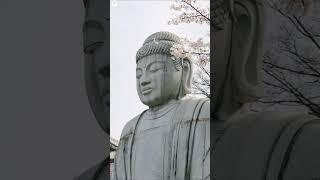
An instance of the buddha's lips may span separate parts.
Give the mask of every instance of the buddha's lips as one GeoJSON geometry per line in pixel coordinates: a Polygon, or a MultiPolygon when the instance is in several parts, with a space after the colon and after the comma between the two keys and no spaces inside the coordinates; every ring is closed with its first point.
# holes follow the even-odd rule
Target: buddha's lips
{"type": "Polygon", "coordinates": [[[152,89],[153,88],[142,88],[142,94],[145,95],[151,93],[152,89]]]}

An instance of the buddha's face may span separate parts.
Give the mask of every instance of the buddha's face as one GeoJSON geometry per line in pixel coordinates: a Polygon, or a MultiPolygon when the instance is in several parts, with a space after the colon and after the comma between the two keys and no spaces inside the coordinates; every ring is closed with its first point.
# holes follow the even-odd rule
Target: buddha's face
{"type": "Polygon", "coordinates": [[[164,104],[172,99],[176,99],[178,94],[181,82],[182,70],[177,70],[174,66],[174,64],[170,56],[166,55],[158,54],[152,54],[141,59],[137,62],[136,73],[136,81],[137,91],[140,99],[146,106],[152,107],[164,104]]]}

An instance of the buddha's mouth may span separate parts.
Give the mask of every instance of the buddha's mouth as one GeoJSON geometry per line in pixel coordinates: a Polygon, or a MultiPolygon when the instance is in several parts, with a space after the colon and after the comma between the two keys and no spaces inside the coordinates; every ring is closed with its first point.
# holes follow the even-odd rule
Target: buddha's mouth
{"type": "Polygon", "coordinates": [[[143,89],[142,90],[142,94],[145,95],[150,94],[152,92],[152,88],[145,88],[143,89]]]}

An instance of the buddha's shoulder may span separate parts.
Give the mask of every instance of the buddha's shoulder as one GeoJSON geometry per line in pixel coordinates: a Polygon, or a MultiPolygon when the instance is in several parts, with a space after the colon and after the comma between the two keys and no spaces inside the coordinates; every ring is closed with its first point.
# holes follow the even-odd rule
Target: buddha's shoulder
{"type": "Polygon", "coordinates": [[[134,132],[134,128],[141,114],[140,114],[136,116],[126,123],[122,131],[121,135],[121,139],[125,138],[126,137],[134,132]]]}
{"type": "Polygon", "coordinates": [[[186,106],[185,107],[185,112],[193,112],[193,109],[189,109],[192,108],[200,108],[199,114],[198,118],[203,120],[211,118],[210,117],[210,100],[207,98],[190,97],[190,98],[181,99],[183,100],[181,101],[188,105],[186,106]]]}
{"type": "Polygon", "coordinates": [[[208,100],[206,100],[202,106],[201,109],[199,116],[199,119],[202,120],[209,120],[210,118],[210,101],[208,100]]]}

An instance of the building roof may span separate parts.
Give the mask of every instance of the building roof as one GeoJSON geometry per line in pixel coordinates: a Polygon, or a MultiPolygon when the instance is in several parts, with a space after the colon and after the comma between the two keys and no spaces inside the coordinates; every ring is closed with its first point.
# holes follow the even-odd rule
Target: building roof
{"type": "Polygon", "coordinates": [[[110,151],[115,151],[117,149],[119,141],[111,137],[110,138],[110,151]]]}

